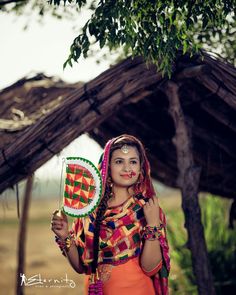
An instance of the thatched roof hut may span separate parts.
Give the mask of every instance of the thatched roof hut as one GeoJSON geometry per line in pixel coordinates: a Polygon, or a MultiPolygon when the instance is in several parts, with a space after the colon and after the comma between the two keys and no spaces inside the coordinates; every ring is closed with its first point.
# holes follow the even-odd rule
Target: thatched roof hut
{"type": "MultiPolygon", "coordinates": [[[[110,138],[122,133],[129,133],[137,136],[144,142],[147,148],[152,167],[153,177],[167,185],[180,188],[182,193],[182,205],[185,215],[185,223],[188,233],[188,246],[192,253],[192,261],[199,294],[204,295],[215,294],[201,219],[200,209],[197,196],[199,191],[206,191],[236,200],[236,76],[236,69],[231,65],[204,53],[193,57],[180,55],[173,66],[171,79],[162,76],[152,64],[148,68],[142,58],[128,59],[109,69],[93,80],[82,85],[81,83],[71,85],[40,75],[30,78],[25,78],[0,92],[0,131],[1,138],[0,147],[0,193],[20,180],[30,175],[39,167],[81,134],[86,132],[102,145],[110,138]]],[[[29,188],[32,183],[30,176],[27,183],[29,188]]],[[[236,208],[236,201],[231,208],[236,208]]]]}
{"type": "MultiPolygon", "coordinates": [[[[139,137],[146,145],[152,165],[152,171],[153,177],[171,187],[179,187],[177,179],[178,175],[176,152],[172,139],[175,133],[175,126],[169,111],[169,103],[167,98],[165,84],[167,79],[158,72],[154,66],[147,67],[141,58],[129,58],[108,70],[93,80],[87,83],[67,84],[62,81],[47,77],[42,74],[29,78],[24,78],[0,92],[0,138],[0,192],[11,186],[28,175],[61,150],[74,139],[84,132],[88,132],[90,136],[102,145],[111,137],[123,133],[130,133],[139,137]]],[[[179,96],[186,122],[192,128],[192,147],[195,164],[201,167],[200,190],[230,198],[236,198],[236,69],[231,65],[204,53],[203,56],[198,55],[191,57],[187,55],[178,57],[174,66],[171,80],[177,83],[179,96]]]]}

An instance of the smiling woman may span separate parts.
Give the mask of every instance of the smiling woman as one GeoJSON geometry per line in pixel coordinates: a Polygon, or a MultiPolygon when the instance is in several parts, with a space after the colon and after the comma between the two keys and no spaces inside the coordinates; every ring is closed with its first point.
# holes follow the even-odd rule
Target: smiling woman
{"type": "Polygon", "coordinates": [[[85,294],[123,295],[130,294],[131,289],[136,295],[168,295],[168,274],[170,269],[168,247],[166,236],[166,223],[165,216],[158,203],[150,176],[150,167],[142,143],[136,138],[130,135],[122,135],[112,139],[106,144],[100,164],[100,169],[103,182],[103,196],[97,209],[86,217],[75,219],[72,230],[69,234],[67,217],[54,214],[52,218],[52,229],[56,236],[56,241],[76,272],[86,274],[85,287],[85,294]]]}
{"type": "Polygon", "coordinates": [[[113,180],[113,195],[108,201],[108,205],[116,205],[126,200],[130,196],[133,185],[137,182],[141,172],[140,169],[140,165],[139,154],[136,147],[125,145],[120,149],[116,149],[112,154],[110,164],[110,176],[109,181],[113,180]]]}

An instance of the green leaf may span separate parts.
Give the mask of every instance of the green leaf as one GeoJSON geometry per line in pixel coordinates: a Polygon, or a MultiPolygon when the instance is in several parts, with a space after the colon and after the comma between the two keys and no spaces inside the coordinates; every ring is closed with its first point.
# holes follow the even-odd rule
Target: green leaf
{"type": "Polygon", "coordinates": [[[100,48],[103,48],[106,42],[106,38],[104,37],[100,39],[99,42],[100,48]]]}
{"type": "Polygon", "coordinates": [[[186,53],[188,48],[188,44],[186,40],[184,40],[183,43],[183,54],[185,54],[186,53]]]}

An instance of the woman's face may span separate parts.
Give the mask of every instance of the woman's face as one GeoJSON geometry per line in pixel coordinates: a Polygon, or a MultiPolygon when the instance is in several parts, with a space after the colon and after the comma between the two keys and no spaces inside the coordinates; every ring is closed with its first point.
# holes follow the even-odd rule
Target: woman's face
{"type": "Polygon", "coordinates": [[[139,153],[135,147],[125,145],[121,149],[117,149],[112,153],[110,165],[111,177],[114,185],[120,187],[129,187],[135,184],[138,180],[141,168],[140,165],[139,153]]]}

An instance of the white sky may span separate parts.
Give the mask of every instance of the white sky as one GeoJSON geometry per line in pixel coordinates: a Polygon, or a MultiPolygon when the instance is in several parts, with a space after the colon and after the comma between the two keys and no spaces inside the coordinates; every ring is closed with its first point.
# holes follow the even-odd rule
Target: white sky
{"type": "MultiPolygon", "coordinates": [[[[67,67],[63,72],[63,64],[67,58],[72,41],[76,36],[76,32],[72,29],[73,23],[67,20],[60,21],[48,16],[44,20],[44,26],[35,21],[31,22],[28,29],[24,31],[23,28],[27,22],[27,18],[0,14],[0,89],[13,83],[17,80],[30,73],[35,72],[43,72],[49,75],[56,75],[69,82],[87,81],[94,78],[109,67],[109,62],[103,61],[98,65],[95,61],[95,58],[82,59],[79,63],[75,63],[73,68],[67,67]]],[[[86,19],[86,15],[82,16],[81,14],[77,21],[78,25],[83,24],[86,19]]]]}
{"type": "MultiPolygon", "coordinates": [[[[10,85],[19,79],[31,73],[42,72],[48,75],[58,76],[64,80],[70,82],[87,81],[94,78],[109,67],[109,62],[103,61],[98,65],[93,58],[82,60],[75,64],[73,68],[68,67],[63,72],[63,65],[68,55],[70,45],[77,34],[72,30],[73,23],[67,20],[60,21],[48,16],[44,21],[44,26],[35,21],[32,22],[27,30],[23,32],[23,27],[28,22],[26,18],[4,14],[0,14],[0,89],[10,85]]],[[[69,147],[62,151],[59,157],[55,157],[37,171],[36,177],[47,178],[60,176],[61,163],[62,157],[69,156],[79,156],[87,158],[96,164],[101,154],[101,148],[93,141],[84,135],[78,139],[71,143],[69,147]]],[[[78,17],[78,25],[83,23],[87,16],[85,15],[78,17]]]]}

